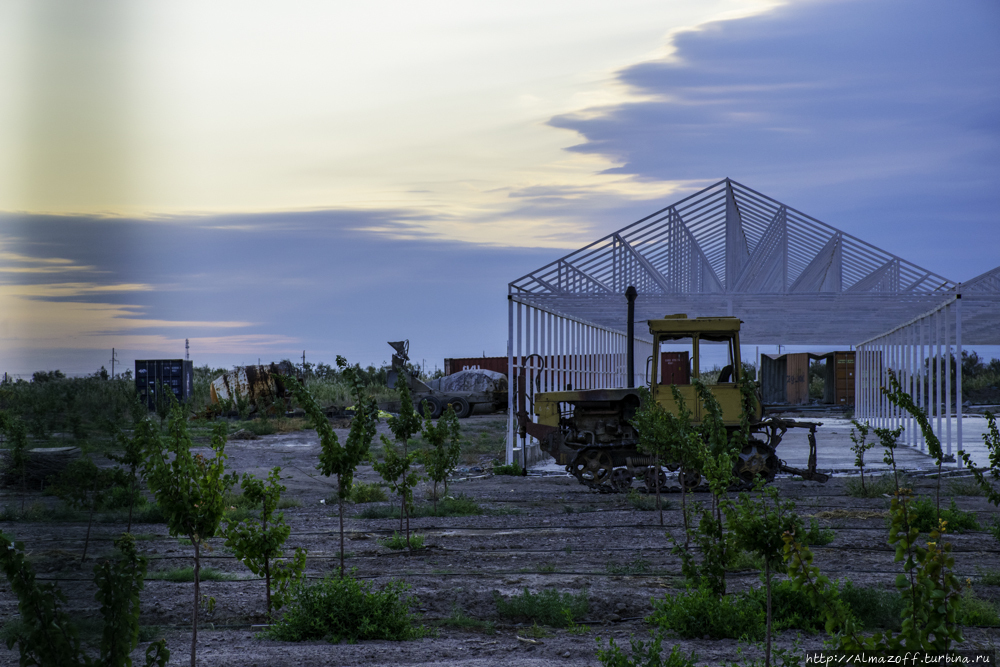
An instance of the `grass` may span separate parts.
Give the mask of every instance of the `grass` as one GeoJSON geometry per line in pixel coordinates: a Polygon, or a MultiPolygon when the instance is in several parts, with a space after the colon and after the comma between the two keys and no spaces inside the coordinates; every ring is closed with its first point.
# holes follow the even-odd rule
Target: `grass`
{"type": "Polygon", "coordinates": [[[621,575],[626,575],[645,574],[650,572],[650,561],[646,560],[641,553],[631,560],[620,563],[616,561],[610,561],[606,564],[605,569],[608,574],[621,575]]]}
{"type": "MultiPolygon", "coordinates": [[[[427,517],[450,517],[518,514],[519,510],[515,508],[487,510],[481,507],[473,498],[463,495],[452,497],[447,497],[438,502],[436,510],[432,503],[420,503],[415,505],[411,514],[411,518],[427,517]]],[[[375,505],[363,508],[356,518],[369,519],[399,519],[401,509],[395,504],[388,505],[375,505]]]]}
{"type": "Polygon", "coordinates": [[[984,492],[974,478],[961,478],[949,480],[947,486],[947,494],[955,496],[983,496],[984,492]]]}
{"type": "Polygon", "coordinates": [[[556,565],[552,563],[546,563],[539,566],[537,571],[540,573],[554,573],[556,570],[556,565]]]}
{"type": "Polygon", "coordinates": [[[17,522],[21,521],[32,522],[77,522],[86,520],[87,514],[70,508],[60,503],[52,508],[44,503],[35,501],[26,505],[23,512],[20,508],[20,503],[6,505],[0,512],[0,521],[9,522],[17,522]]]}
{"type": "Polygon", "coordinates": [[[829,528],[821,528],[817,520],[814,518],[810,520],[809,527],[804,536],[806,544],[813,546],[823,546],[829,544],[835,539],[836,535],[835,531],[829,528]]]}
{"type": "Polygon", "coordinates": [[[523,474],[521,466],[516,461],[510,464],[494,465],[492,471],[494,475],[519,476],[523,474]]]}
{"type": "MultiPolygon", "coordinates": [[[[148,573],[146,579],[151,580],[161,580],[179,583],[190,582],[194,582],[194,567],[184,567],[158,571],[148,573]]],[[[201,567],[199,574],[199,581],[231,581],[237,579],[236,575],[226,573],[210,567],[201,567]]]]}
{"type": "MultiPolygon", "coordinates": [[[[378,543],[392,550],[402,550],[408,548],[406,536],[394,531],[393,537],[379,539],[378,543]]],[[[409,547],[412,549],[420,549],[424,548],[424,537],[418,534],[412,533],[409,540],[409,547]]]]}
{"type": "MultiPolygon", "coordinates": [[[[934,501],[928,496],[919,496],[910,504],[910,523],[912,527],[916,527],[920,532],[925,533],[937,528],[937,511],[934,501]]],[[[958,508],[953,498],[948,508],[940,510],[940,518],[947,523],[947,532],[952,533],[960,533],[970,530],[982,530],[974,512],[965,511],[958,508]]]]}
{"type": "Polygon", "coordinates": [[[499,616],[509,619],[542,624],[552,627],[566,627],[570,622],[582,618],[589,610],[588,596],[586,589],[575,595],[569,592],[561,594],[554,588],[545,589],[535,595],[525,588],[523,594],[513,596],[509,598],[502,597],[498,592],[493,592],[499,616]]]}
{"type": "Polygon", "coordinates": [[[977,568],[978,577],[977,578],[978,582],[985,585],[1000,586],[1000,570],[994,569],[977,568]]]}
{"type": "MultiPolygon", "coordinates": [[[[383,487],[377,483],[369,483],[355,482],[352,486],[349,497],[350,501],[356,504],[362,504],[387,501],[388,497],[383,487]]],[[[327,503],[331,503],[330,499],[328,499],[327,503]]]]}
{"type": "MultiPolygon", "coordinates": [[[[870,475],[866,477],[864,489],[862,487],[860,477],[853,477],[847,480],[845,484],[845,491],[849,496],[857,498],[875,498],[894,494],[896,489],[894,480],[892,474],[883,474],[879,476],[870,475]]],[[[899,483],[903,484],[902,478],[899,483]]]]}
{"type": "Polygon", "coordinates": [[[290,603],[286,606],[281,619],[264,633],[268,638],[280,641],[304,641],[325,639],[334,643],[341,641],[384,640],[398,641],[416,639],[428,634],[427,628],[416,625],[411,609],[413,598],[407,594],[410,586],[398,581],[391,581],[378,590],[372,581],[360,581],[349,575],[344,577],[327,577],[316,583],[298,586],[294,591],[290,603]]]}
{"type": "Polygon", "coordinates": [[[527,638],[540,639],[551,637],[552,633],[541,627],[535,622],[533,625],[525,629],[521,630],[518,634],[527,638]]]}
{"type": "Polygon", "coordinates": [[[980,627],[995,627],[1000,626],[1000,615],[998,615],[997,606],[990,601],[979,598],[971,587],[967,587],[963,592],[958,611],[959,623],[965,626],[980,627]]]}
{"type": "Polygon", "coordinates": [[[493,621],[485,621],[468,616],[462,609],[455,605],[452,610],[449,616],[437,621],[437,625],[443,627],[449,627],[464,630],[478,630],[483,631],[487,634],[495,634],[495,629],[493,621]]]}
{"type": "Polygon", "coordinates": [[[731,553],[729,560],[726,564],[725,570],[734,572],[751,570],[758,571],[764,569],[764,560],[760,555],[744,550],[738,550],[731,553]]]}
{"type": "MultiPolygon", "coordinates": [[[[640,511],[657,511],[655,494],[644,494],[640,493],[634,489],[630,489],[626,497],[626,502],[634,509],[640,511]]],[[[661,505],[664,510],[669,510],[671,506],[670,502],[661,494],[661,505]]]]}
{"type": "Polygon", "coordinates": [[[664,630],[669,630],[684,638],[701,638],[705,636],[715,639],[725,638],[738,639],[746,636],[749,640],[758,641],[765,637],[765,621],[758,601],[747,595],[730,595],[719,598],[705,587],[653,601],[653,612],[645,621],[664,630]]]}
{"type": "Polygon", "coordinates": [[[898,630],[901,625],[900,615],[903,609],[904,602],[897,590],[872,587],[857,587],[849,580],[844,582],[840,590],[840,597],[849,607],[852,613],[866,630],[881,629],[898,630]]]}

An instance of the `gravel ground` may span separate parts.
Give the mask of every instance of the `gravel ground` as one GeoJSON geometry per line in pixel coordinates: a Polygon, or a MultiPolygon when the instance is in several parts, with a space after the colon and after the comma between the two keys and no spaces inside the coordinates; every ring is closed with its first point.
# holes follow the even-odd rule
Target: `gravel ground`
{"type": "MultiPolygon", "coordinates": [[[[597,665],[595,638],[615,638],[619,644],[648,631],[641,619],[651,611],[651,600],[683,590],[678,558],[671,554],[669,536],[682,537],[679,495],[666,493],[662,527],[659,512],[636,508],[624,495],[597,495],[565,475],[491,476],[481,470],[472,451],[450,484],[450,493],[471,496],[488,512],[484,516],[411,518],[410,527],[425,538],[426,548],[412,554],[391,551],[376,541],[399,529],[398,519],[364,519],[357,516],[367,505],[346,506],[346,563],[358,576],[383,581],[398,577],[412,586],[420,621],[432,627],[458,609],[470,618],[491,622],[495,632],[440,626],[435,636],[410,642],[285,643],[259,639],[253,625],[264,623],[264,585],[242,567],[216,538],[203,563],[237,578],[202,583],[202,592],[217,599],[215,608],[199,630],[199,664],[204,665],[542,665],[597,665]],[[527,588],[534,591],[552,587],[564,592],[587,591],[590,604],[584,635],[549,628],[543,637],[497,616],[494,594],[513,595],[527,588]]],[[[332,495],[333,484],[315,470],[319,447],[314,432],[304,431],[229,442],[226,448],[232,469],[261,473],[280,465],[287,497],[303,503],[284,511],[293,533],[286,546],[308,549],[308,575],[315,579],[335,571],[340,560],[336,507],[323,502],[332,495]]],[[[856,499],[844,493],[845,477],[836,476],[825,485],[782,477],[775,481],[784,496],[796,500],[798,511],[837,531],[833,543],[816,549],[816,563],[832,578],[848,578],[862,586],[891,586],[899,569],[885,541],[886,498],[856,499]]],[[[25,542],[41,578],[59,580],[75,617],[96,616],[91,563],[79,566],[85,524],[7,522],[0,529],[25,542]]],[[[171,665],[189,664],[191,585],[150,579],[142,595],[142,623],[166,638],[173,654],[171,665]]],[[[193,564],[192,549],[167,536],[164,524],[134,525],[141,551],[150,557],[150,573],[193,564]]],[[[981,568],[1000,570],[1000,554],[995,540],[986,532],[952,535],[958,575],[975,578],[981,568]]],[[[705,665],[738,658],[735,640],[677,640],[685,653],[694,651],[705,665]]],[[[474,416],[462,424],[478,443],[502,432],[501,416],[474,416]]],[[[111,542],[124,526],[100,523],[93,528],[91,551],[95,557],[111,553],[111,542]]],[[[990,523],[996,511],[982,497],[956,496],[959,507],[979,513],[981,523],[990,523]]],[[[998,637],[995,629],[969,629],[969,647],[995,645],[998,637]]],[[[733,592],[760,584],[757,572],[732,573],[728,584],[733,592]]],[[[17,615],[16,601],[5,585],[0,592],[0,619],[17,615]]],[[[822,648],[822,636],[802,636],[802,651],[822,648]]],[[[17,653],[0,646],[0,665],[17,664],[17,653]]],[[[979,597],[1000,598],[1000,588],[976,585],[979,597]]],[[[364,482],[378,481],[370,466],[362,466],[357,477],[364,482]]],[[[916,479],[918,493],[933,493],[933,481],[916,479]]],[[[790,648],[796,634],[785,632],[777,645],[790,648]]],[[[416,493],[420,503],[431,487],[424,482],[416,493]]],[[[6,494],[0,504],[10,504],[17,494],[6,494]]],[[[40,496],[31,501],[55,502],[40,496]]]]}

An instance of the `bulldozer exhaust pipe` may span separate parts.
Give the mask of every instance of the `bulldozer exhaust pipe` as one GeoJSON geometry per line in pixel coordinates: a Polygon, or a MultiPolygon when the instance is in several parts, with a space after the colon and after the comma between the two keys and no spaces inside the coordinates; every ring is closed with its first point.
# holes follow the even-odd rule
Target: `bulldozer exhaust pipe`
{"type": "Polygon", "coordinates": [[[634,328],[635,300],[637,296],[637,291],[635,287],[630,285],[626,290],[625,294],[627,299],[627,380],[627,388],[635,388],[634,373],[634,328]]]}

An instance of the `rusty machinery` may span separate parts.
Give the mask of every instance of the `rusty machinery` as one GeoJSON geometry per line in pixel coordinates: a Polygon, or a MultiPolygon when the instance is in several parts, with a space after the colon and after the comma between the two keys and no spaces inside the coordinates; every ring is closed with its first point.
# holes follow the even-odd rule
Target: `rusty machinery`
{"type": "MultiPolygon", "coordinates": [[[[679,465],[670,462],[657,467],[652,456],[638,451],[638,434],[630,422],[641,403],[631,375],[632,332],[629,326],[629,388],[534,392],[544,364],[530,363],[530,378],[523,366],[517,381],[517,414],[522,442],[529,435],[537,439],[541,447],[583,484],[600,492],[627,492],[637,478],[646,489],[655,488],[657,473],[661,489],[666,483],[666,471],[678,471],[679,465]],[[528,407],[539,419],[532,422],[528,407]]],[[[720,371],[717,383],[709,387],[721,407],[724,422],[731,436],[739,427],[745,404],[738,385],[742,372],[739,340],[740,320],[735,317],[703,317],[688,319],[684,314],[648,321],[655,355],[646,363],[651,366],[649,391],[652,398],[669,411],[677,413],[671,385],[677,387],[696,424],[700,423],[702,407],[691,380],[707,370],[703,362],[712,357],[729,361],[720,371]]],[[[829,476],[816,471],[816,428],[822,424],[763,415],[760,398],[755,396],[750,417],[750,441],[740,452],[733,471],[739,486],[750,486],[758,477],[770,482],[779,471],[800,475],[807,480],[826,482],[829,476]],[[792,468],[776,456],[776,448],[790,428],[807,428],[810,451],[807,470],[792,468]]],[[[678,481],[685,488],[698,488],[702,481],[699,472],[679,470],[678,481]]],[[[631,312],[634,290],[629,303],[631,312]]]]}
{"type": "Polygon", "coordinates": [[[409,340],[387,343],[393,348],[392,365],[387,380],[388,387],[394,387],[400,374],[405,378],[416,410],[423,414],[422,406],[425,402],[430,407],[432,418],[438,418],[450,403],[458,418],[465,418],[472,414],[478,404],[496,405],[499,401],[506,405],[506,392],[480,391],[436,390],[421,381],[409,363],[409,340]]]}

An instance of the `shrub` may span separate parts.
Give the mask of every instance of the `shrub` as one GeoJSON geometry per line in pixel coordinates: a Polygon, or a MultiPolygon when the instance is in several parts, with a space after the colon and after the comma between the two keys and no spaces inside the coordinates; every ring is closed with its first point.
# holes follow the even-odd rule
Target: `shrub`
{"type": "Polygon", "coordinates": [[[269,628],[266,633],[269,638],[281,641],[303,641],[325,639],[330,641],[387,640],[400,641],[418,638],[426,634],[426,628],[414,626],[414,617],[410,610],[413,599],[405,593],[411,587],[399,581],[389,581],[381,590],[375,589],[373,582],[357,580],[350,576],[340,577],[327,577],[314,584],[301,584],[295,588],[281,620],[269,628]]]}
{"type": "Polygon", "coordinates": [[[870,587],[858,588],[849,580],[844,582],[840,590],[840,597],[847,605],[853,615],[865,630],[881,629],[898,630],[900,626],[900,617],[903,607],[903,600],[897,591],[886,589],[870,587]]]}
{"type": "Polygon", "coordinates": [[[367,483],[355,482],[352,487],[350,494],[350,501],[356,504],[360,504],[386,501],[388,497],[383,487],[376,483],[367,483]]]}
{"type": "Polygon", "coordinates": [[[959,621],[963,626],[994,627],[1000,626],[1000,616],[997,611],[996,605],[989,601],[978,597],[970,586],[963,591],[961,602],[958,609],[959,621]]]}
{"type": "Polygon", "coordinates": [[[761,604],[750,596],[742,595],[716,596],[706,585],[671,597],[653,601],[654,612],[645,620],[665,630],[670,630],[685,638],[700,638],[706,635],[712,638],[748,639],[754,641],[765,639],[765,617],[761,604]]]}
{"type": "MultiPolygon", "coordinates": [[[[923,533],[931,532],[938,526],[937,510],[931,498],[927,496],[920,496],[915,498],[910,507],[910,525],[923,533]]],[[[960,533],[969,530],[980,530],[981,527],[977,520],[974,512],[965,511],[958,508],[953,498],[948,509],[941,509],[940,518],[946,522],[948,531],[960,533]]]]}
{"type": "Polygon", "coordinates": [[[624,575],[642,574],[650,572],[650,561],[646,560],[641,553],[633,559],[624,563],[610,562],[606,563],[606,570],[609,574],[624,575]]]}
{"type": "Polygon", "coordinates": [[[378,543],[392,550],[400,550],[409,548],[414,549],[421,549],[424,545],[424,537],[415,533],[409,535],[409,545],[406,536],[402,535],[395,531],[392,537],[378,540],[378,543]]]}
{"type": "Polygon", "coordinates": [[[609,639],[607,648],[601,647],[601,639],[597,638],[598,647],[597,656],[602,666],[607,667],[694,667],[698,658],[693,652],[687,659],[680,653],[679,646],[674,645],[664,660],[663,656],[662,641],[663,635],[650,630],[650,640],[648,644],[640,639],[630,636],[631,650],[631,656],[617,646],[613,638],[609,639]]]}
{"type": "MultiPolygon", "coordinates": [[[[812,633],[823,630],[825,623],[825,617],[820,609],[811,603],[807,594],[801,591],[796,591],[790,582],[786,580],[772,584],[772,605],[773,627],[775,631],[779,631],[792,628],[812,633]]],[[[762,612],[766,609],[766,588],[758,587],[743,594],[759,603],[762,612]]]]}
{"type": "Polygon", "coordinates": [[[533,594],[525,587],[523,594],[504,599],[498,592],[494,593],[498,614],[503,617],[522,621],[540,623],[553,627],[565,627],[569,622],[583,617],[589,610],[587,590],[583,590],[577,596],[567,592],[563,594],[552,588],[533,594]]]}
{"type": "MultiPolygon", "coordinates": [[[[627,503],[634,509],[640,511],[653,511],[657,510],[656,499],[654,495],[640,493],[634,489],[630,489],[626,497],[627,503]]],[[[664,509],[670,509],[670,502],[661,498],[661,507],[664,509]]]]}
{"type": "Polygon", "coordinates": [[[492,471],[494,475],[521,476],[523,473],[521,466],[515,461],[510,464],[494,465],[492,471]]]}
{"type": "MultiPolygon", "coordinates": [[[[436,511],[432,504],[415,505],[409,515],[414,518],[434,516],[440,517],[457,516],[477,516],[487,513],[473,498],[463,495],[455,497],[444,498],[438,505],[436,511]]],[[[358,518],[373,519],[400,519],[400,508],[396,506],[381,505],[366,507],[358,514],[358,518]]]]}
{"type": "Polygon", "coordinates": [[[744,550],[734,550],[729,553],[729,558],[726,564],[726,570],[735,572],[749,570],[763,570],[765,565],[763,557],[758,554],[744,550]]]}
{"type": "MultiPolygon", "coordinates": [[[[189,566],[148,573],[147,579],[154,580],[163,580],[178,583],[194,582],[194,568],[189,566]]],[[[199,574],[199,581],[228,581],[236,579],[234,575],[209,567],[201,567],[199,574]]]]}
{"type": "Polygon", "coordinates": [[[804,534],[804,542],[810,545],[822,546],[830,543],[834,540],[836,535],[833,529],[827,528],[820,528],[818,521],[811,518],[809,527],[804,534]]]}

